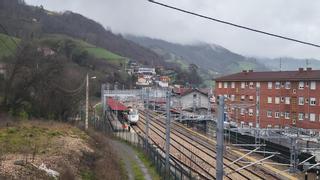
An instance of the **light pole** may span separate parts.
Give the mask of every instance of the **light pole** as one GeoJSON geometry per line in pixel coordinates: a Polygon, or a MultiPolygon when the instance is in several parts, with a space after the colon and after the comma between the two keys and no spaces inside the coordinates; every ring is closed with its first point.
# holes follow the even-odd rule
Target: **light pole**
{"type": "MultiPolygon", "coordinates": [[[[87,72],[86,79],[86,109],[85,124],[85,130],[89,129],[88,128],[88,124],[89,112],[89,74],[87,72]]],[[[90,78],[91,79],[95,79],[96,77],[94,76],[90,78]]]]}

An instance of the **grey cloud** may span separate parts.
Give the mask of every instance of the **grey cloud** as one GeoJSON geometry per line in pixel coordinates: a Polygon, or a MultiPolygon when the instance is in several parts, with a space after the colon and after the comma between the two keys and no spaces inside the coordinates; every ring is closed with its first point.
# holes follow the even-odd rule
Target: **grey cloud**
{"type": "MultiPolygon", "coordinates": [[[[150,3],[145,0],[40,0],[26,0],[27,3],[37,5],[41,4],[48,9],[58,11],[70,10],[80,13],[93,19],[110,28],[117,33],[127,33],[152,37],[180,43],[189,43],[201,41],[218,44],[238,53],[246,55],[268,57],[288,56],[302,58],[316,58],[320,59],[320,53],[319,48],[311,47],[290,42],[249,32],[184,14],[160,7],[150,3]]],[[[320,1],[282,0],[270,0],[266,1],[248,0],[170,0],[158,0],[162,2],[211,16],[241,24],[295,38],[302,40],[320,44],[320,1]]]]}

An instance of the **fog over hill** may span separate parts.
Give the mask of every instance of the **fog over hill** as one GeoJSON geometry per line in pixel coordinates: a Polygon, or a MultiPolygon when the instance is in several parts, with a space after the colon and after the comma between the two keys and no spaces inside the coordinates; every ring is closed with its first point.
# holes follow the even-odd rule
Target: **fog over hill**
{"type": "Polygon", "coordinates": [[[163,40],[127,35],[126,38],[135,42],[143,46],[151,49],[158,54],[163,56],[167,61],[171,61],[180,62],[187,65],[193,63],[197,65],[201,68],[206,70],[211,71],[216,74],[228,74],[237,72],[243,69],[253,69],[259,71],[269,70],[268,68],[254,58],[248,58],[244,56],[234,53],[223,47],[215,44],[211,44],[203,43],[202,42],[188,45],[184,45],[175,43],[168,42],[163,40]]]}
{"type": "Polygon", "coordinates": [[[277,58],[273,59],[267,58],[257,58],[259,62],[263,63],[264,64],[269,68],[272,70],[276,71],[283,70],[296,70],[301,67],[304,68],[308,67],[312,67],[312,69],[316,69],[319,70],[320,68],[320,61],[316,59],[299,59],[287,57],[283,57],[281,58],[277,58]],[[281,70],[280,67],[280,63],[281,65],[281,70]]]}

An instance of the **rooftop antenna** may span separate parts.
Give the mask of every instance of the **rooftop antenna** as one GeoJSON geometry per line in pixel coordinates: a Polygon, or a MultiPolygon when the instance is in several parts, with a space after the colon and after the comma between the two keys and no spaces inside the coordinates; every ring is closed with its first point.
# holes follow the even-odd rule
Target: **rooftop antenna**
{"type": "Polygon", "coordinates": [[[309,60],[307,58],[306,61],[306,68],[308,68],[310,63],[309,64],[309,60]]]}
{"type": "Polygon", "coordinates": [[[281,72],[282,70],[282,58],[280,58],[279,64],[280,68],[279,66],[281,72]]]}

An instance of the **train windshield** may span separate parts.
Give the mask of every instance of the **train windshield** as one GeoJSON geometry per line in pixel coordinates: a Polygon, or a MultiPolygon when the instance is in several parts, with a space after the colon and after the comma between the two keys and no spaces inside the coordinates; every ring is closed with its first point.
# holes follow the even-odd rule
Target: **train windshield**
{"type": "Polygon", "coordinates": [[[138,110],[134,109],[135,110],[131,110],[129,113],[129,115],[134,115],[138,114],[138,110]]]}

